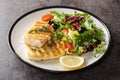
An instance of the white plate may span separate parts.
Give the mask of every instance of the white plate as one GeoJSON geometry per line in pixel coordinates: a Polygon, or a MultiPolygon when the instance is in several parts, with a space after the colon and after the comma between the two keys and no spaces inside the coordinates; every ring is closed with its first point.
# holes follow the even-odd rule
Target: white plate
{"type": "MultiPolygon", "coordinates": [[[[32,11],[24,15],[17,20],[13,25],[9,33],[9,43],[11,48],[15,54],[17,54],[18,57],[25,62],[34,66],[40,68],[47,70],[54,71],[71,71],[67,69],[66,69],[61,66],[60,65],[58,61],[58,59],[45,61],[39,62],[35,62],[28,59],[27,55],[27,51],[26,46],[22,43],[21,42],[22,37],[29,28],[31,26],[38,20],[41,18],[39,17],[45,13],[47,13],[52,10],[56,10],[60,12],[70,13],[74,13],[74,11],[81,12],[79,13],[84,12],[86,12],[90,14],[91,16],[91,17],[96,25],[103,30],[105,35],[105,39],[107,43],[105,47],[106,47],[106,51],[107,51],[109,46],[110,40],[110,34],[105,24],[97,17],[92,14],[88,12],[83,10],[70,7],[65,7],[55,6],[57,7],[53,6],[55,7],[50,7],[42,8],[32,11]]],[[[106,52],[102,54],[99,57],[95,58],[92,54],[92,53],[85,54],[83,57],[85,58],[86,64],[81,68],[85,68],[96,62],[104,56],[106,52]]]]}

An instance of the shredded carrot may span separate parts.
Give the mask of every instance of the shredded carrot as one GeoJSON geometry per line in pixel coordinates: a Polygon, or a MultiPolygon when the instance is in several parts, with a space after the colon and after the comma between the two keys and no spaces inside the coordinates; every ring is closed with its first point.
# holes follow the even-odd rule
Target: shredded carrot
{"type": "Polygon", "coordinates": [[[53,31],[54,33],[54,28],[50,25],[48,27],[52,33],[53,31]]]}

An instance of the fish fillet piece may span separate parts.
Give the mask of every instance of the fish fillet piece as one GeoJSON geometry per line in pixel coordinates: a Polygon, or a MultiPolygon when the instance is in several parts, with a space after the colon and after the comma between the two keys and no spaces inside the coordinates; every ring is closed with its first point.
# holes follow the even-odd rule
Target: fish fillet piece
{"type": "Polygon", "coordinates": [[[48,40],[50,40],[52,32],[50,31],[48,27],[51,26],[49,24],[45,23],[44,23],[37,21],[27,32],[24,36],[23,40],[25,44],[32,45],[30,46],[40,47],[44,45],[48,40]]]}
{"type": "Polygon", "coordinates": [[[43,46],[40,48],[38,48],[27,45],[28,49],[28,58],[31,60],[35,61],[39,61],[53,59],[58,58],[64,55],[65,55],[65,51],[64,42],[60,41],[62,42],[57,42],[57,44],[51,47],[47,45],[49,44],[47,43],[43,46]]]}
{"type": "Polygon", "coordinates": [[[39,47],[43,46],[46,42],[48,40],[50,40],[50,35],[52,34],[48,33],[41,32],[40,34],[28,34],[24,36],[24,43],[32,46],[39,47]]]}

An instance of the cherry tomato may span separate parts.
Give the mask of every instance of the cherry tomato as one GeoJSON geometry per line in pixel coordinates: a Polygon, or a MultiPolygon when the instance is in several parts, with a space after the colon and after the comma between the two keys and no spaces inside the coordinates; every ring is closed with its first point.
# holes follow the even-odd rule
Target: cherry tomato
{"type": "Polygon", "coordinates": [[[70,52],[74,49],[74,45],[72,43],[66,42],[65,43],[65,48],[69,49],[68,50],[68,52],[70,52]]]}
{"type": "Polygon", "coordinates": [[[48,14],[44,14],[41,18],[41,20],[47,22],[51,20],[52,18],[53,20],[53,16],[52,15],[47,13],[48,14]]]}
{"type": "Polygon", "coordinates": [[[69,29],[63,29],[62,32],[66,35],[67,35],[69,31],[67,30],[69,29]]]}

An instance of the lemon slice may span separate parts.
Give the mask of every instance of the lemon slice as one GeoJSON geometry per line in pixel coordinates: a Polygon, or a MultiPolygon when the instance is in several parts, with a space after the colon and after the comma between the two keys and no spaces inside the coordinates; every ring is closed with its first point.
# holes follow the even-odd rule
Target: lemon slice
{"type": "Polygon", "coordinates": [[[65,68],[70,69],[76,69],[81,68],[81,67],[84,63],[84,58],[82,57],[77,56],[73,56],[67,55],[69,56],[63,56],[59,58],[59,61],[61,65],[65,68]]]}

